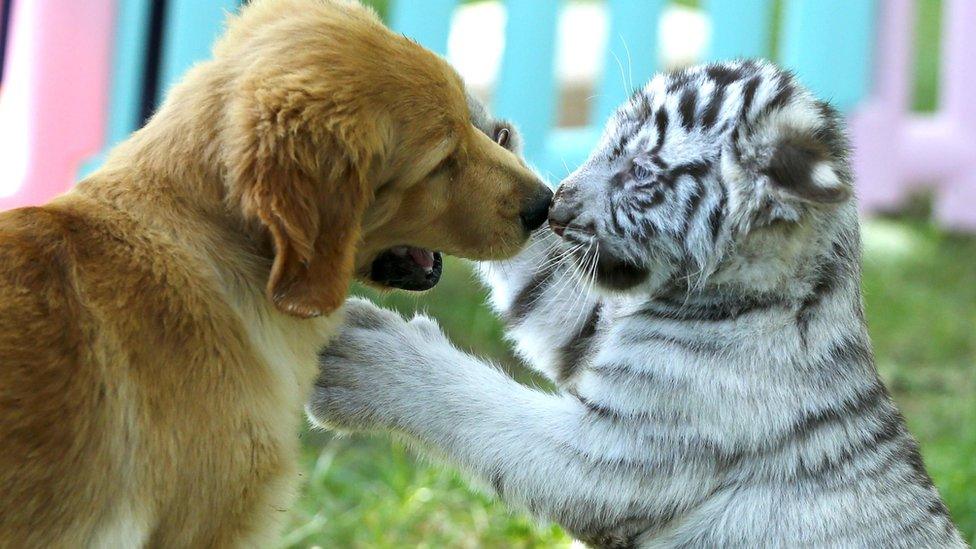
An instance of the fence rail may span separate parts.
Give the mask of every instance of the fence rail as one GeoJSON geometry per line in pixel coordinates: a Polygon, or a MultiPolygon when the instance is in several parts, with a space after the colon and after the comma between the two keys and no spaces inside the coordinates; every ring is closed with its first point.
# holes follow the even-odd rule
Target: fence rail
{"type": "MultiPolygon", "coordinates": [[[[790,68],[819,95],[851,114],[859,194],[867,210],[894,208],[923,186],[934,192],[937,218],[951,228],[976,230],[976,104],[971,99],[976,80],[976,0],[945,0],[939,111],[926,117],[909,112],[914,0],[778,0],[748,0],[701,0],[702,13],[713,23],[706,59],[765,56],[770,52],[771,29],[780,28],[778,62],[790,68]]],[[[9,19],[0,92],[0,208],[44,202],[98,166],[105,151],[137,128],[162,94],[193,62],[206,57],[226,13],[238,8],[235,0],[0,0],[0,20],[9,19]]],[[[587,127],[565,128],[555,127],[559,84],[555,76],[556,35],[564,0],[508,0],[501,70],[493,94],[493,110],[518,122],[524,133],[527,157],[544,171],[559,177],[583,161],[596,141],[602,122],[630,92],[629,83],[640,84],[658,70],[658,23],[668,0],[606,0],[608,27],[602,75],[593,83],[596,97],[587,127]],[[615,71],[626,59],[628,78],[615,71]]],[[[390,0],[390,25],[439,53],[445,54],[456,0],[390,0]]]]}

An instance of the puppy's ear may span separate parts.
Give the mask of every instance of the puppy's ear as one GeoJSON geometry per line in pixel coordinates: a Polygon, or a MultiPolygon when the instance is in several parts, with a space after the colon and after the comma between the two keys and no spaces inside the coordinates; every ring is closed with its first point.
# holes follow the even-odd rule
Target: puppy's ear
{"type": "Polygon", "coordinates": [[[274,259],[266,289],[267,295],[282,312],[305,318],[330,313],[342,305],[354,274],[354,264],[364,211],[373,197],[366,164],[376,155],[363,150],[363,139],[350,133],[350,140],[339,140],[328,122],[330,114],[310,103],[308,96],[300,92],[284,93],[266,89],[237,99],[229,108],[229,148],[227,158],[231,189],[229,195],[238,202],[246,218],[259,221],[270,234],[274,248],[274,259]]]}

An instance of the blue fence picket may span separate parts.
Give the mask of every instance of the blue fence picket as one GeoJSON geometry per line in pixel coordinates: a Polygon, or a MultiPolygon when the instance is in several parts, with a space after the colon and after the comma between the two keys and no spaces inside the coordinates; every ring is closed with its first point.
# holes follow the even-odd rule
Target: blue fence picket
{"type": "Polygon", "coordinates": [[[816,95],[827,98],[842,111],[850,111],[867,92],[869,88],[872,63],[876,6],[875,0],[784,0],[783,42],[780,60],[783,65],[796,71],[800,78],[816,95]]]}
{"type": "Polygon", "coordinates": [[[213,42],[222,32],[227,14],[235,12],[239,5],[239,0],[169,0],[166,5],[165,25],[162,48],[158,98],[161,99],[172,84],[179,80],[185,71],[198,61],[209,57],[213,42]]]}
{"type": "Polygon", "coordinates": [[[140,125],[141,116],[144,69],[146,57],[147,37],[149,33],[150,0],[118,0],[117,7],[109,98],[109,104],[107,110],[106,143],[100,154],[84,163],[79,171],[79,176],[83,178],[101,165],[108,150],[124,139],[140,125]]]}
{"type": "Polygon", "coordinates": [[[772,13],[772,0],[706,0],[704,7],[712,23],[711,41],[706,56],[708,60],[724,60],[745,57],[759,57],[768,55],[772,13]]]}
{"type": "Polygon", "coordinates": [[[608,0],[609,27],[602,75],[597,87],[597,103],[590,115],[590,125],[579,128],[560,128],[551,133],[547,142],[544,158],[538,165],[550,176],[559,180],[584,162],[596,144],[606,120],[634,90],[643,86],[653,75],[658,68],[658,30],[661,13],[666,4],[667,0],[608,0]]]}
{"type": "Polygon", "coordinates": [[[658,68],[658,29],[661,12],[667,0],[608,0],[609,28],[602,77],[598,92],[597,108],[590,119],[599,126],[636,88],[642,87],[658,68]]]}
{"type": "MultiPolygon", "coordinates": [[[[507,17],[505,47],[498,83],[494,92],[494,111],[519,123],[524,137],[526,158],[553,176],[560,177],[581,163],[595,144],[604,121],[634,88],[641,86],[658,69],[658,28],[661,12],[669,0],[606,0],[610,26],[601,78],[589,127],[554,130],[558,97],[554,71],[558,14],[565,0],[506,0],[507,17]]],[[[870,79],[876,0],[783,0],[782,64],[793,69],[817,94],[830,98],[840,109],[849,110],[867,93],[870,79]]],[[[118,19],[114,51],[107,140],[109,147],[126,137],[140,122],[140,99],[152,0],[118,0],[118,19]]],[[[223,28],[226,14],[237,9],[241,0],[169,0],[166,4],[159,67],[159,97],[194,63],[209,56],[212,43],[223,28]]],[[[773,0],[701,0],[712,22],[712,39],[706,56],[711,60],[767,55],[773,0]]],[[[459,0],[390,0],[390,26],[440,54],[446,54],[451,16],[459,0]]],[[[89,172],[101,162],[100,156],[87,163],[81,173],[89,172]]]]}
{"type": "Polygon", "coordinates": [[[391,5],[390,22],[391,28],[418,41],[422,45],[442,55],[446,55],[451,17],[458,0],[423,0],[422,5],[415,0],[397,0],[391,5]]]}
{"type": "Polygon", "coordinates": [[[560,180],[586,160],[598,140],[605,121],[630,95],[634,90],[644,85],[658,68],[658,22],[667,0],[608,0],[609,28],[603,62],[603,73],[597,88],[597,106],[590,114],[590,125],[580,128],[560,128],[550,133],[543,159],[537,163],[547,175],[560,180]]]}
{"type": "Polygon", "coordinates": [[[533,163],[543,163],[546,139],[554,123],[558,96],[555,83],[554,64],[557,20],[561,2],[557,0],[510,0],[506,3],[507,19],[505,34],[505,46],[498,84],[494,94],[494,110],[498,115],[517,121],[524,139],[526,157],[533,163]]]}

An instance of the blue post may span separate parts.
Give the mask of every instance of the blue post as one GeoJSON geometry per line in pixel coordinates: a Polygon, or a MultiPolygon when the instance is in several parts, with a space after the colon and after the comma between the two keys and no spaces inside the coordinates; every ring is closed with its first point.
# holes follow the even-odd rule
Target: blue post
{"type": "Polygon", "coordinates": [[[83,178],[101,165],[108,150],[124,139],[139,126],[142,103],[141,99],[149,24],[150,8],[150,0],[118,0],[112,63],[112,72],[110,76],[109,104],[107,109],[106,142],[102,152],[85,162],[79,170],[79,176],[83,178]]]}
{"type": "Polygon", "coordinates": [[[593,117],[593,124],[601,125],[634,90],[642,87],[653,75],[658,68],[658,30],[661,12],[666,0],[608,0],[610,23],[601,83],[598,92],[598,105],[593,117]]]}
{"type": "Polygon", "coordinates": [[[457,0],[425,0],[421,3],[414,0],[395,0],[391,6],[390,20],[392,29],[416,40],[421,44],[441,55],[446,55],[451,18],[457,0]]]}
{"type": "Polygon", "coordinates": [[[499,81],[494,96],[494,110],[500,116],[511,119],[520,127],[525,143],[524,153],[531,163],[542,163],[547,138],[554,122],[558,97],[555,84],[554,61],[557,22],[560,0],[510,0],[506,3],[507,11],[506,38],[499,81]]]}
{"type": "Polygon", "coordinates": [[[223,31],[227,14],[235,12],[239,5],[239,0],[169,0],[166,6],[165,25],[161,55],[160,84],[157,97],[160,101],[170,87],[174,83],[196,62],[210,57],[212,44],[223,31]]]}
{"type": "Polygon", "coordinates": [[[875,0],[784,0],[784,39],[781,58],[783,65],[796,71],[802,82],[811,88],[814,93],[829,100],[842,111],[849,111],[866,95],[870,82],[874,37],[874,18],[876,10],[875,0]]]}
{"type": "Polygon", "coordinates": [[[637,89],[643,87],[658,69],[658,30],[661,13],[666,4],[666,0],[608,0],[609,29],[601,79],[597,85],[597,104],[591,113],[589,126],[582,128],[557,129],[548,136],[544,158],[539,164],[540,168],[557,179],[565,176],[585,161],[595,145],[609,116],[637,89]]]}
{"type": "Polygon", "coordinates": [[[747,57],[767,57],[772,15],[771,0],[706,0],[704,6],[709,14],[712,25],[712,34],[707,56],[707,60],[726,60],[747,57]]]}

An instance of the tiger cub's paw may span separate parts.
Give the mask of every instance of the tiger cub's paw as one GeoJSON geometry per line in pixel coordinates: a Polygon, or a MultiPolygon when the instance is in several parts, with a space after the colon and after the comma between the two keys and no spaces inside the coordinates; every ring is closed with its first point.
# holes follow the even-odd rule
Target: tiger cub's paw
{"type": "Polygon", "coordinates": [[[408,400],[416,399],[416,393],[429,372],[431,350],[440,346],[451,348],[450,343],[433,320],[420,315],[409,321],[395,312],[380,308],[365,299],[352,298],[345,305],[346,320],[333,341],[319,353],[319,375],[306,410],[311,420],[318,425],[340,430],[369,430],[395,427],[402,408],[408,400]]]}

